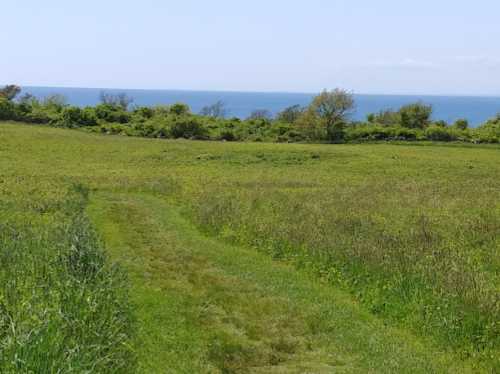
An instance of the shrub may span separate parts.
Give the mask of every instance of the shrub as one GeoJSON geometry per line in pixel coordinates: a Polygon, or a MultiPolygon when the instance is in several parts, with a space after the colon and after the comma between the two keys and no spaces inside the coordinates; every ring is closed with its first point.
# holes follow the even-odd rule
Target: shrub
{"type": "Polygon", "coordinates": [[[291,129],[288,133],[288,137],[289,141],[294,142],[300,142],[305,140],[302,133],[301,132],[296,130],[297,129],[291,129]]]}
{"type": "Polygon", "coordinates": [[[445,128],[448,127],[448,123],[446,121],[442,120],[437,120],[439,121],[436,121],[432,124],[436,126],[445,128]]]}
{"type": "Polygon", "coordinates": [[[168,121],[166,117],[155,116],[143,122],[135,122],[132,127],[133,130],[136,135],[139,136],[154,138],[165,138],[169,136],[168,121]]]}
{"type": "Polygon", "coordinates": [[[153,108],[147,107],[138,107],[140,108],[136,108],[133,112],[134,121],[141,121],[145,120],[150,119],[155,115],[155,111],[153,108]]]}
{"type": "Polygon", "coordinates": [[[359,126],[354,126],[348,129],[346,133],[346,140],[353,141],[379,140],[387,140],[390,136],[388,132],[387,128],[377,125],[361,125],[359,126]]]}
{"type": "Polygon", "coordinates": [[[107,104],[100,104],[95,107],[95,114],[98,119],[108,122],[122,123],[122,124],[130,122],[130,113],[124,111],[121,107],[113,105],[107,104]]]}
{"type": "Polygon", "coordinates": [[[15,120],[16,118],[16,109],[14,103],[13,103],[9,100],[3,97],[0,97],[0,120],[15,120]]]}
{"type": "MultiPolygon", "coordinates": [[[[135,135],[133,130],[130,126],[122,124],[116,123],[113,123],[109,124],[104,124],[99,127],[95,128],[97,129],[92,131],[99,131],[104,134],[113,135],[124,135],[131,136],[135,135]]],[[[94,129],[93,125],[92,127],[87,127],[90,129],[94,129]]]]}
{"type": "Polygon", "coordinates": [[[323,140],[326,138],[326,130],[322,123],[320,118],[317,114],[312,108],[309,108],[296,120],[295,125],[296,130],[300,133],[300,137],[304,140],[312,141],[323,140]]]}
{"type": "Polygon", "coordinates": [[[67,108],[66,99],[63,95],[59,95],[55,94],[56,95],[50,95],[43,99],[41,104],[46,111],[53,113],[60,113],[66,106],[67,108]]]}
{"type": "Polygon", "coordinates": [[[186,115],[190,113],[190,107],[186,104],[180,103],[176,103],[172,105],[171,105],[169,109],[169,111],[171,114],[178,115],[186,115]]]}
{"type": "Polygon", "coordinates": [[[428,140],[439,141],[448,141],[457,140],[457,135],[450,129],[436,125],[432,125],[425,130],[425,135],[428,140]]]}
{"type": "Polygon", "coordinates": [[[409,141],[413,141],[423,137],[421,130],[415,129],[410,129],[399,126],[393,126],[373,125],[369,123],[367,124],[362,124],[350,127],[347,127],[346,134],[346,140],[351,141],[381,141],[388,140],[409,141]]]}
{"type": "Polygon", "coordinates": [[[495,117],[495,118],[491,119],[484,124],[477,128],[474,132],[474,141],[482,143],[500,143],[500,114],[495,117]]]}
{"type": "Polygon", "coordinates": [[[31,108],[31,111],[27,112],[22,118],[22,120],[28,122],[28,123],[41,124],[48,124],[52,122],[57,122],[57,114],[53,114],[52,116],[42,107],[34,106],[36,107],[31,108]]]}
{"type": "Polygon", "coordinates": [[[354,99],[352,94],[344,90],[324,91],[313,99],[312,103],[307,107],[296,105],[285,108],[274,120],[268,110],[255,110],[246,121],[238,118],[224,119],[226,111],[222,101],[202,109],[202,115],[191,114],[189,106],[181,103],[151,107],[136,107],[131,112],[127,110],[132,100],[124,94],[113,95],[102,93],[101,98],[102,103],[94,107],[81,108],[67,105],[64,97],[57,95],[49,96],[41,101],[29,94],[25,94],[18,101],[8,100],[18,93],[15,86],[0,90],[0,120],[16,120],[30,123],[49,124],[66,127],[100,127],[94,130],[109,134],[119,133],[134,136],[165,138],[213,139],[231,141],[270,141],[274,142],[327,141],[331,142],[356,141],[380,141],[389,140],[412,141],[418,140],[447,141],[471,141],[479,143],[500,143],[500,115],[488,121],[477,129],[468,129],[468,120],[458,119],[451,127],[444,121],[431,121],[432,107],[419,102],[403,106],[397,112],[391,109],[369,114],[366,122],[349,121],[349,117],[354,111],[354,99]]]}
{"type": "Polygon", "coordinates": [[[265,120],[270,121],[272,118],[272,114],[269,110],[265,109],[255,109],[257,110],[253,110],[247,119],[248,120],[265,120]]]}
{"type": "Polygon", "coordinates": [[[412,129],[401,127],[394,127],[394,131],[395,139],[398,140],[405,140],[412,141],[417,140],[421,131],[417,129],[412,129]]]}
{"type": "Polygon", "coordinates": [[[392,110],[384,110],[376,113],[369,114],[367,117],[368,122],[374,124],[378,124],[384,126],[393,126],[400,125],[401,121],[401,117],[400,113],[392,110]]]}
{"type": "Polygon", "coordinates": [[[430,120],[432,113],[432,106],[428,105],[419,102],[417,103],[411,104],[404,106],[400,109],[399,113],[401,117],[401,126],[408,128],[418,128],[422,129],[426,127],[430,124],[430,120]]]}
{"type": "Polygon", "coordinates": [[[13,100],[21,91],[20,87],[16,85],[7,85],[0,89],[0,98],[3,98],[8,100],[9,101],[13,100]]]}
{"type": "Polygon", "coordinates": [[[215,103],[211,105],[203,107],[200,112],[200,115],[208,117],[217,118],[225,118],[227,114],[227,110],[223,101],[220,100],[215,103]]]}
{"type": "Polygon", "coordinates": [[[491,144],[500,143],[500,137],[498,136],[494,133],[490,131],[485,130],[481,130],[476,132],[473,139],[475,143],[489,143],[491,144]]]}
{"type": "Polygon", "coordinates": [[[339,120],[328,125],[326,129],[327,133],[327,139],[332,142],[340,142],[344,141],[346,124],[345,122],[339,120]]]}
{"type": "Polygon", "coordinates": [[[469,127],[469,123],[467,119],[459,119],[454,122],[453,127],[454,127],[460,130],[465,130],[469,127]]]}
{"type": "Polygon", "coordinates": [[[302,106],[298,105],[294,105],[284,109],[284,110],[277,114],[277,120],[281,122],[292,124],[296,122],[299,117],[301,116],[305,109],[302,106]]]}
{"type": "Polygon", "coordinates": [[[232,141],[240,140],[240,135],[237,130],[241,122],[236,122],[232,121],[213,122],[210,127],[214,129],[215,133],[214,138],[219,140],[232,141]]]}
{"type": "Polygon", "coordinates": [[[290,131],[291,127],[292,126],[288,123],[278,122],[273,122],[269,130],[269,134],[276,136],[281,136],[285,135],[290,131]]]}
{"type": "Polygon", "coordinates": [[[60,125],[65,127],[69,127],[96,126],[97,124],[97,118],[93,109],[89,108],[81,109],[77,107],[69,107],[64,109],[63,110],[59,124],[60,125]]]}
{"type": "Polygon", "coordinates": [[[100,94],[100,100],[102,104],[120,109],[123,111],[127,111],[130,105],[134,102],[133,98],[124,93],[113,94],[102,91],[100,94]]]}
{"type": "Polygon", "coordinates": [[[208,138],[208,131],[199,120],[195,117],[180,117],[173,121],[174,122],[170,125],[169,134],[174,138],[199,139],[204,139],[208,138]]]}
{"type": "Polygon", "coordinates": [[[232,141],[238,140],[237,139],[237,137],[234,131],[234,130],[227,128],[226,129],[222,129],[218,137],[219,140],[232,141]]]}

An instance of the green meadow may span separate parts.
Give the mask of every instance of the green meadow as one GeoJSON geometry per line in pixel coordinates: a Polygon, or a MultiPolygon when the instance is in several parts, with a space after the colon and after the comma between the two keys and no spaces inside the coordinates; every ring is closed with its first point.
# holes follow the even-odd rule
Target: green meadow
{"type": "Polygon", "coordinates": [[[81,131],[5,122],[0,123],[0,373],[489,373],[500,371],[500,149],[499,145],[438,143],[320,144],[280,144],[151,139],[93,134],[81,131]]]}

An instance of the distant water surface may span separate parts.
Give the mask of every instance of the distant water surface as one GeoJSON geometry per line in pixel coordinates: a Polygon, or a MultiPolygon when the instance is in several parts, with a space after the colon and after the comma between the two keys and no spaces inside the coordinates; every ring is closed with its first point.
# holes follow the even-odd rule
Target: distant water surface
{"type": "MultiPolygon", "coordinates": [[[[297,104],[307,106],[314,94],[290,93],[273,93],[198,91],[166,90],[106,89],[82,88],[23,87],[23,92],[28,92],[40,98],[53,94],[59,94],[65,96],[69,104],[80,106],[88,106],[98,104],[101,91],[112,93],[124,92],[134,98],[134,104],[144,106],[182,102],[188,104],[195,113],[199,112],[203,106],[212,104],[219,100],[224,102],[230,117],[246,118],[254,109],[265,109],[274,114],[289,106],[297,104]]],[[[452,122],[460,118],[467,118],[472,125],[478,125],[500,112],[500,98],[496,97],[435,96],[385,95],[355,95],[356,103],[356,112],[353,118],[357,120],[364,120],[367,114],[386,109],[396,109],[403,105],[417,101],[432,105],[434,109],[434,118],[452,122]]]]}

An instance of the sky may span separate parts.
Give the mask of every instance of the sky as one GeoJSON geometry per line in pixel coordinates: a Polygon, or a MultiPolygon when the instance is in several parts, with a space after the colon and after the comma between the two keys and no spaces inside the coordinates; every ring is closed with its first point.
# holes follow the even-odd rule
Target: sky
{"type": "Polygon", "coordinates": [[[339,87],[358,93],[393,94],[477,95],[500,96],[500,0],[425,0],[413,1],[391,0],[197,0],[91,0],[79,1],[57,0],[30,0],[16,1],[0,0],[0,17],[2,28],[0,35],[0,84],[14,83],[26,86],[45,86],[246,91],[310,92],[339,87]]]}

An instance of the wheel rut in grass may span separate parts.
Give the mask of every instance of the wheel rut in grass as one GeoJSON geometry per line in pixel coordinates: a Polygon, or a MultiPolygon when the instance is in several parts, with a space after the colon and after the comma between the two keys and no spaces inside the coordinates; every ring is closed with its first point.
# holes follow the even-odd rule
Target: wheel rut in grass
{"type": "Polygon", "coordinates": [[[127,269],[132,286],[131,291],[137,322],[137,337],[135,347],[141,373],[326,373],[389,372],[400,373],[469,371],[443,352],[429,351],[425,344],[406,332],[389,328],[362,309],[345,293],[323,284],[290,267],[253,250],[226,244],[204,235],[180,214],[177,208],[154,196],[134,194],[95,193],[89,212],[105,241],[112,259],[121,263],[127,269]]]}

